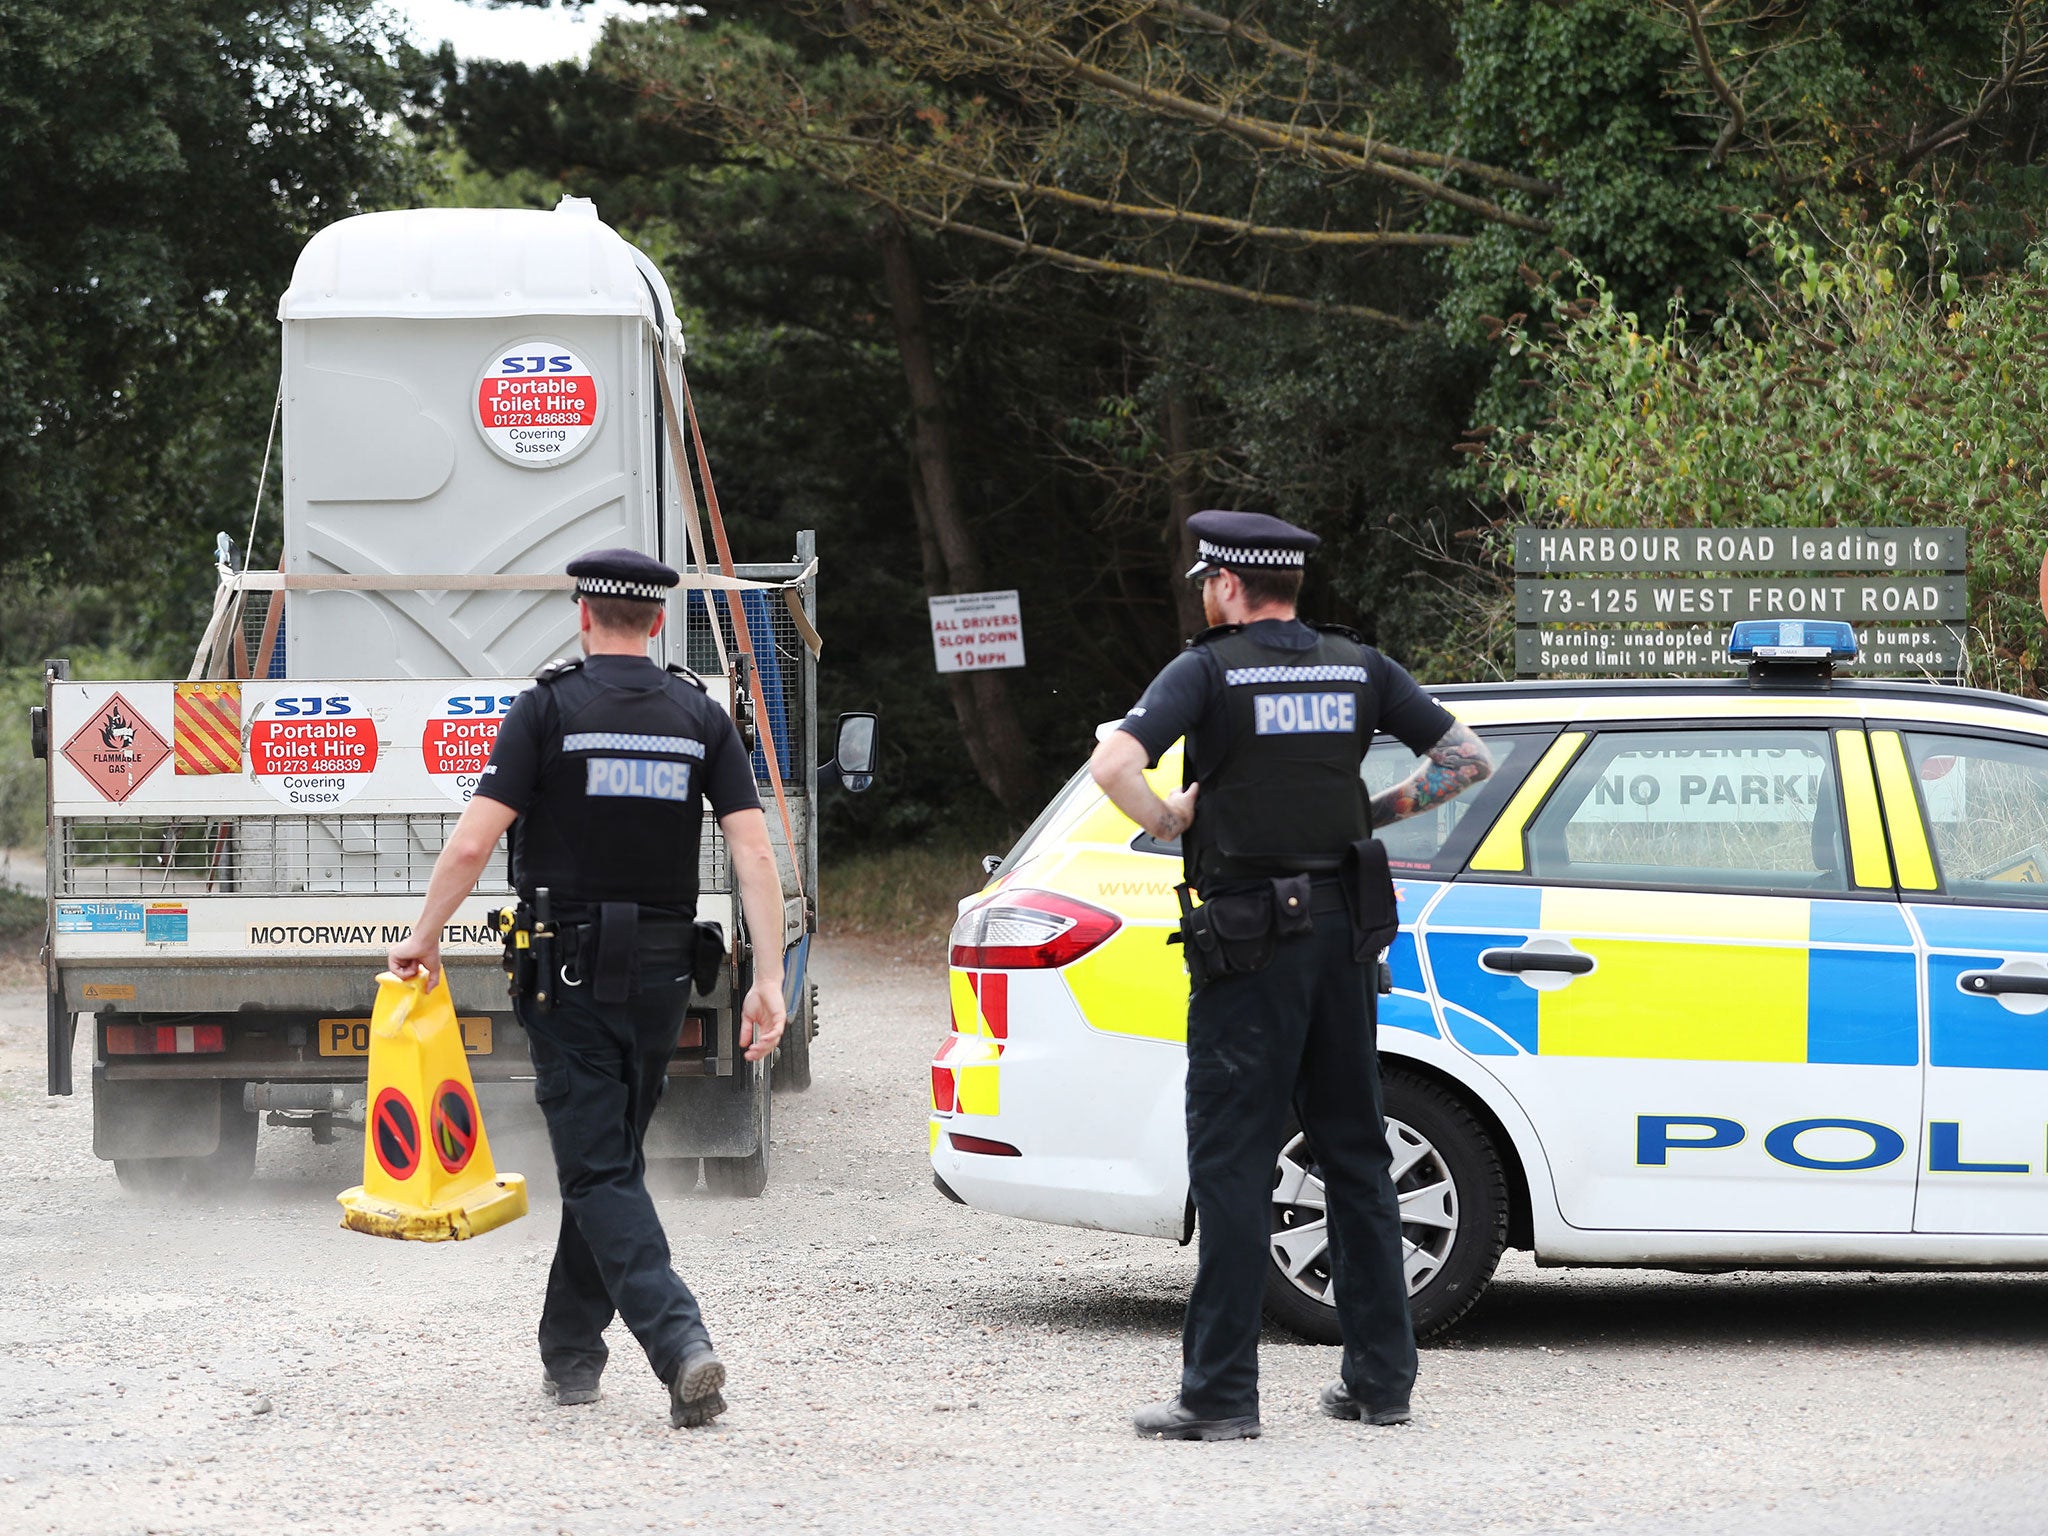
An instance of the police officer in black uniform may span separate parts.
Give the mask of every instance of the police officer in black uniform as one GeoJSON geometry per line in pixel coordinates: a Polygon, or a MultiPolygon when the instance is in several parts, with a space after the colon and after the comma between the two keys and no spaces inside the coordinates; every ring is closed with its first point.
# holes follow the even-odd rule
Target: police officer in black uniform
{"type": "MultiPolygon", "coordinates": [[[[734,863],[745,917],[753,933],[779,936],[783,919],[779,878],[749,759],[730,716],[685,669],[659,667],[645,652],[664,622],[663,600],[680,578],[672,568],[630,549],[605,549],[572,561],[583,658],[550,663],[509,711],[476,793],[436,862],[419,923],[388,955],[393,973],[440,972],[438,937],[514,820],[512,881],[528,914],[545,889],[556,935],[546,999],[533,983],[514,1003],[529,1042],[562,1193],[563,1217],[538,1333],[546,1389],[560,1405],[595,1402],[608,1352],[601,1336],[617,1312],[670,1392],[672,1425],[698,1428],[724,1411],[724,1373],[692,1293],[670,1266],[670,1249],[644,1182],[643,1142],[685,1014],[699,945],[724,946],[694,925],[703,804],[718,817],[734,863]]],[[[780,944],[770,940],[754,949],[754,985],[743,1003],[740,1043],[749,1062],[774,1050],[785,1022],[780,944]]]]}
{"type": "Polygon", "coordinates": [[[1393,663],[1348,630],[1302,624],[1293,609],[1315,534],[1263,514],[1206,510],[1190,518],[1208,628],[1165,668],[1093,757],[1093,776],[1120,808],[1160,840],[1182,839],[1186,884],[1182,938],[1194,987],[1188,1016],[1186,1110],[1190,1184],[1200,1227],[1198,1271],[1185,1318],[1180,1394],[1135,1416],[1140,1434],[1184,1440],[1258,1436],[1257,1350],[1276,1158],[1289,1105],[1295,1109],[1325,1180],[1335,1303],[1345,1343],[1341,1377],[1320,1394],[1325,1413],[1382,1424],[1406,1422],[1415,1370],[1398,1206],[1384,1126],[1375,1037],[1378,950],[1393,939],[1392,882],[1370,829],[1449,798],[1491,770],[1485,747],[1393,663]],[[1368,800],[1359,767],[1378,729],[1427,756],[1410,779],[1368,800]],[[1141,776],[1174,741],[1186,737],[1185,787],[1162,801],[1141,776]]]}

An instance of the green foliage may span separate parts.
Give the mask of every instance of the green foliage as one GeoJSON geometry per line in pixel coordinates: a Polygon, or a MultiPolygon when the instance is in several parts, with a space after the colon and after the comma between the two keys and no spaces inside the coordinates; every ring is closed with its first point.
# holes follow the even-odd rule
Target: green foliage
{"type": "Polygon", "coordinates": [[[981,889],[988,879],[980,864],[985,855],[1005,853],[1019,832],[990,820],[980,829],[948,828],[910,844],[859,850],[826,860],[820,874],[820,918],[829,931],[926,942],[942,940],[952,927],[960,899],[981,889]]]}
{"type": "MultiPolygon", "coordinates": [[[[1878,220],[1819,228],[1807,221],[1759,224],[1775,279],[1755,291],[1756,324],[1722,315],[1706,322],[1677,300],[1649,326],[1601,279],[1580,266],[1572,296],[1547,293],[1538,305],[1556,317],[1552,328],[1506,328],[1508,352],[1528,357],[1552,415],[1537,431],[1485,457],[1477,482],[1521,501],[1533,521],[1582,526],[1964,525],[1969,531],[1972,673],[1979,683],[2038,694],[2048,687],[2048,637],[2036,587],[2048,532],[2048,416],[2040,359],[2048,334],[2048,240],[2034,246],[2020,271],[1966,285],[1957,274],[1947,211],[1915,195],[1897,197],[1878,220]]],[[[1475,648],[1498,662],[1498,643],[1475,648]]]]}
{"type": "Polygon", "coordinates": [[[47,923],[46,905],[42,898],[33,896],[8,886],[0,886],[0,940],[38,938],[47,923]]]}
{"type": "Polygon", "coordinates": [[[334,217],[406,195],[412,152],[387,130],[412,68],[371,0],[110,0],[82,7],[45,0],[0,0],[0,354],[0,574],[52,581],[107,581],[178,600],[211,586],[211,532],[245,527],[276,387],[274,308],[305,238],[334,217]]]}

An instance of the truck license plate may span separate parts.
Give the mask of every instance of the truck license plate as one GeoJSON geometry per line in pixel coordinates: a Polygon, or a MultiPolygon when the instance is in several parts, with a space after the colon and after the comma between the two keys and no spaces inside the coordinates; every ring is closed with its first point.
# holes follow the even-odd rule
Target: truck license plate
{"type": "MultiPolygon", "coordinates": [[[[369,1053],[371,1020],[365,1018],[326,1018],[319,1020],[317,1040],[319,1054],[324,1057],[365,1057],[369,1053]]],[[[492,1052],[492,1021],[486,1016],[458,1017],[465,1053],[469,1055],[486,1055],[492,1052]]]]}

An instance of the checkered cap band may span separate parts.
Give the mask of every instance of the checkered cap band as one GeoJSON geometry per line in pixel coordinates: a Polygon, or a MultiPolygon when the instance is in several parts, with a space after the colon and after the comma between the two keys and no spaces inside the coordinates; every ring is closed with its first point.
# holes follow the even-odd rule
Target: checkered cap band
{"type": "Polygon", "coordinates": [[[655,602],[664,601],[668,588],[658,584],[626,581],[610,578],[584,576],[576,579],[575,594],[578,598],[590,597],[613,598],[655,602]]]}
{"type": "Polygon", "coordinates": [[[1246,548],[1221,545],[1203,539],[1198,541],[1198,556],[1201,561],[1228,566],[1247,565],[1285,567],[1305,567],[1306,551],[1299,548],[1246,548]]]}

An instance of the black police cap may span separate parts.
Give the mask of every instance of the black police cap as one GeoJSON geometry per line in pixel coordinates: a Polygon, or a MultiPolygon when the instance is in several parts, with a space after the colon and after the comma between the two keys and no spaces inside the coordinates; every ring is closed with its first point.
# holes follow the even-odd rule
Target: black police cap
{"type": "Polygon", "coordinates": [[[1227,510],[1205,510],[1189,516],[1188,527],[1198,537],[1197,561],[1186,574],[1190,579],[1206,575],[1215,570],[1229,568],[1304,569],[1306,555],[1321,542],[1316,534],[1267,514],[1227,510]]]}
{"type": "Polygon", "coordinates": [[[611,548],[591,552],[569,562],[565,571],[575,579],[574,593],[577,598],[614,598],[659,603],[680,581],[679,573],[669,566],[631,548],[611,548]]]}

